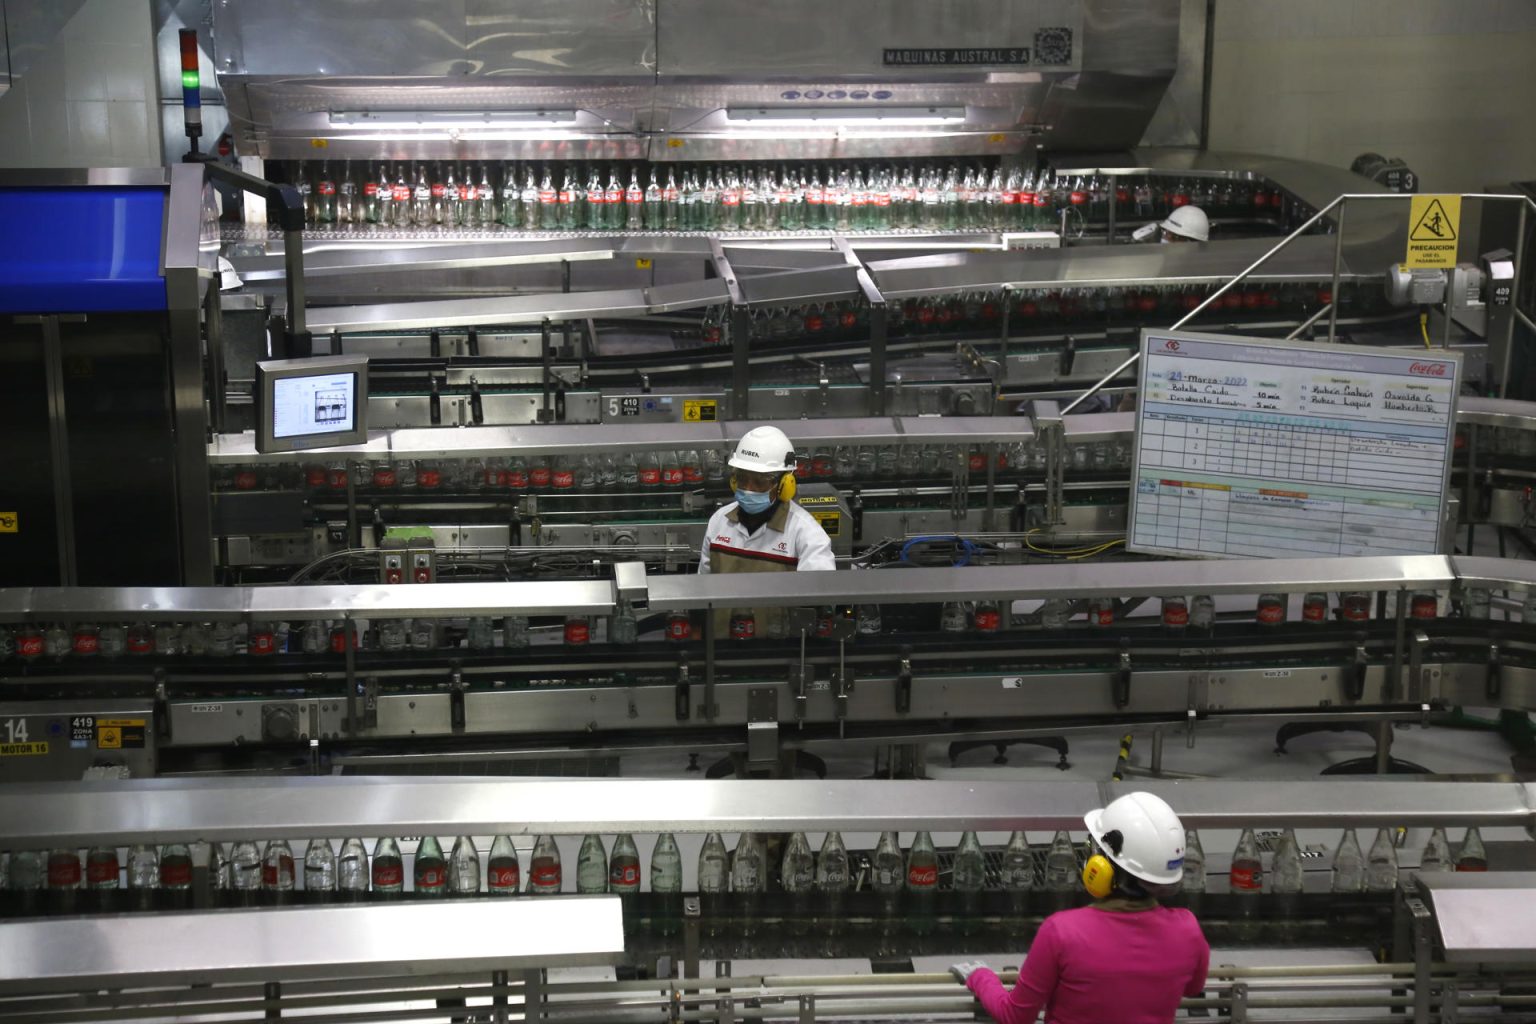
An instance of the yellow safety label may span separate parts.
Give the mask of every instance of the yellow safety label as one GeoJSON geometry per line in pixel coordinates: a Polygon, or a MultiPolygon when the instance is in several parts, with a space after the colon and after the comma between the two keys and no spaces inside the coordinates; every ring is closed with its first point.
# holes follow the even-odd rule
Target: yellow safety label
{"type": "Polygon", "coordinates": [[[0,533],[19,533],[19,518],[17,513],[13,511],[0,512],[0,533]]]}
{"type": "Polygon", "coordinates": [[[835,512],[811,511],[812,515],[823,528],[828,535],[834,537],[838,535],[840,531],[841,512],[835,512]]]}
{"type": "Polygon", "coordinates": [[[142,728],[147,724],[147,720],[143,719],[97,719],[95,723],[99,726],[106,726],[124,728],[138,727],[142,728]]]}
{"type": "Polygon", "coordinates": [[[122,749],[122,731],[119,727],[100,725],[97,731],[97,748],[102,749],[122,749]]]}
{"type": "Polygon", "coordinates": [[[1005,141],[1006,137],[1004,133],[993,133],[988,136],[987,142],[992,143],[1001,143],[1005,141]]]}
{"type": "Polygon", "coordinates": [[[0,744],[0,756],[25,756],[46,755],[49,751],[49,744],[45,742],[28,742],[26,743],[12,743],[0,744]]]}
{"type": "Polygon", "coordinates": [[[805,496],[797,497],[797,502],[802,505],[823,504],[836,504],[839,500],[838,496],[834,495],[818,495],[814,496],[805,496]]]}
{"type": "Polygon", "coordinates": [[[321,138],[312,138],[310,141],[311,148],[322,149],[328,148],[328,140],[321,138]]]}
{"type": "Polygon", "coordinates": [[[652,265],[652,261],[648,258],[636,258],[635,263],[637,269],[646,270],[651,269],[652,265]]]}
{"type": "Polygon", "coordinates": [[[682,148],[684,145],[684,140],[677,138],[669,138],[666,143],[669,148],[682,148]]]}
{"type": "Polygon", "coordinates": [[[1405,266],[1411,268],[1451,268],[1456,265],[1461,207],[1461,195],[1414,195],[1410,202],[1409,228],[1405,266]]]}
{"type": "Polygon", "coordinates": [[[683,405],[683,422],[715,422],[718,418],[718,400],[708,399],[706,400],[684,400],[683,405]]]}

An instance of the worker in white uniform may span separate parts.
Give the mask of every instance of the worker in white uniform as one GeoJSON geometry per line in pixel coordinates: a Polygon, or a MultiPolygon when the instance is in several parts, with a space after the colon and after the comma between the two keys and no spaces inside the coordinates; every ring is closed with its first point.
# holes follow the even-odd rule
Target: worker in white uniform
{"type": "Polygon", "coordinates": [[[1149,241],[1156,237],[1162,243],[1198,242],[1203,243],[1209,241],[1210,225],[1208,216],[1199,207],[1186,205],[1177,208],[1163,221],[1146,224],[1134,231],[1132,236],[1135,241],[1149,241]]]}
{"type": "MultiPolygon", "coordinates": [[[[699,573],[737,573],[832,570],[836,569],[829,536],[813,516],[792,500],[796,491],[794,445],[780,429],[762,425],[745,432],[729,460],[735,500],[715,513],[710,519],[700,553],[699,573]]],[[[784,609],[753,609],[758,635],[783,635],[784,609]]],[[[716,611],[717,636],[729,628],[731,609],[716,611]]]]}

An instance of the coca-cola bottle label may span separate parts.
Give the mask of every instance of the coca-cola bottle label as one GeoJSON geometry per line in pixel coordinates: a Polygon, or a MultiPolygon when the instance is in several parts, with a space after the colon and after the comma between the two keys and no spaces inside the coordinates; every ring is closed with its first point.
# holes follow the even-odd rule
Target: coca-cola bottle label
{"type": "Polygon", "coordinates": [[[977,610],[974,616],[974,625],[977,631],[987,632],[998,631],[1000,624],[1000,612],[994,609],[977,610]]]}
{"type": "Polygon", "coordinates": [[[126,642],[128,651],[135,654],[143,654],[152,653],[154,648],[153,634],[145,630],[135,630],[128,633],[126,642]]]}
{"type": "Polygon", "coordinates": [[[558,889],[562,883],[561,865],[547,860],[535,860],[530,868],[530,881],[534,887],[542,889],[558,889]]]}
{"type": "Polygon", "coordinates": [[[679,641],[691,639],[691,620],[686,616],[672,616],[667,623],[667,635],[669,639],[679,641]]]}
{"type": "Polygon", "coordinates": [[[980,452],[971,452],[968,458],[968,468],[972,471],[984,471],[986,467],[986,460],[984,455],[980,452]]]}
{"type": "Polygon", "coordinates": [[[192,865],[190,859],[175,858],[162,861],[159,872],[160,884],[163,888],[184,888],[191,885],[192,878],[192,865]]]}
{"type": "Polygon", "coordinates": [[[751,639],[755,637],[755,618],[751,616],[734,616],[730,622],[730,631],[733,638],[738,639],[751,639]]]}
{"type": "Polygon", "coordinates": [[[548,487],[551,481],[551,472],[549,468],[545,467],[536,467],[531,472],[529,476],[531,484],[536,487],[548,487]]]}
{"type": "Polygon", "coordinates": [[[615,863],[610,866],[609,882],[611,887],[637,887],[640,882],[640,868],[638,862],[615,863]]]}
{"type": "Polygon", "coordinates": [[[89,858],[86,869],[86,879],[92,886],[118,882],[120,874],[120,867],[115,854],[109,857],[103,856],[93,856],[89,858]]]}
{"type": "Polygon", "coordinates": [[[1162,615],[1163,623],[1168,626],[1188,626],[1189,615],[1187,606],[1170,605],[1164,609],[1162,615]]]}
{"type": "Polygon", "coordinates": [[[99,636],[93,633],[79,632],[74,635],[72,645],[74,653],[85,655],[94,654],[99,651],[99,636]]]}
{"type": "Polygon", "coordinates": [[[363,193],[365,197],[373,197],[377,194],[378,186],[376,182],[370,182],[364,182],[363,193]]]}
{"type": "Polygon", "coordinates": [[[276,645],[274,634],[266,632],[257,632],[250,635],[248,646],[249,652],[254,655],[268,655],[274,653],[276,645]]]}
{"type": "Polygon", "coordinates": [[[932,889],[937,887],[938,871],[937,865],[923,865],[913,864],[908,871],[908,885],[912,888],[923,888],[932,889]]]}
{"type": "Polygon", "coordinates": [[[49,857],[47,868],[47,878],[49,886],[55,888],[70,888],[78,885],[81,879],[81,866],[78,858],[74,856],[49,857]]]}
{"type": "Polygon", "coordinates": [[[442,479],[441,472],[436,469],[427,468],[419,471],[417,477],[418,486],[422,488],[434,489],[440,486],[442,479]]]}
{"type": "Polygon", "coordinates": [[[418,864],[415,873],[415,886],[418,891],[429,891],[439,889],[445,886],[447,873],[445,864],[428,862],[424,864],[418,864]]]}
{"type": "Polygon", "coordinates": [[[654,485],[661,483],[661,472],[659,468],[653,467],[641,467],[638,472],[638,478],[640,483],[644,485],[654,485]]]}
{"type": "Polygon", "coordinates": [[[1314,601],[1307,601],[1303,607],[1303,620],[1310,622],[1320,622],[1326,620],[1327,608],[1326,601],[1314,601]]]}
{"type": "Polygon", "coordinates": [[[1283,621],[1285,614],[1284,605],[1279,602],[1267,602],[1259,606],[1257,612],[1257,618],[1260,623],[1267,624],[1277,624],[1283,621]]]}
{"type": "Polygon", "coordinates": [[[689,464],[683,467],[682,472],[684,481],[688,483],[699,483],[703,481],[703,472],[701,466],[689,464]]]}
{"type": "Polygon", "coordinates": [[[590,636],[590,627],[585,619],[573,619],[567,621],[564,628],[564,634],[565,642],[569,644],[585,644],[589,642],[590,636]]]}
{"type": "Polygon", "coordinates": [[[509,470],[505,475],[505,483],[507,487],[515,489],[523,489],[527,487],[529,483],[528,475],[525,471],[519,470],[509,470]]]}
{"type": "Polygon", "coordinates": [[[680,485],[684,479],[682,470],[678,467],[670,467],[662,470],[662,483],[666,485],[680,485]]]}
{"type": "Polygon", "coordinates": [[[397,485],[398,479],[397,472],[393,469],[381,468],[375,470],[373,474],[373,484],[377,487],[393,487],[397,485]]]}
{"type": "Polygon", "coordinates": [[[492,890],[516,890],[520,883],[520,871],[517,862],[505,863],[493,862],[489,865],[488,874],[488,888],[492,890]]]}
{"type": "Polygon", "coordinates": [[[446,193],[446,188],[444,184],[440,182],[430,185],[430,194],[432,198],[442,198],[446,193]]]}
{"type": "Polygon", "coordinates": [[[372,870],[372,883],[375,889],[397,888],[403,885],[403,864],[397,860],[387,860],[375,859],[372,870]]]}
{"type": "Polygon", "coordinates": [[[18,656],[25,658],[34,658],[42,656],[44,652],[44,637],[40,634],[20,634],[16,639],[16,649],[18,656]]]}
{"type": "Polygon", "coordinates": [[[557,489],[571,489],[574,485],[574,474],[572,471],[563,469],[552,472],[552,480],[553,486],[557,489]]]}
{"type": "Polygon", "coordinates": [[[1229,879],[1230,888],[1235,891],[1258,891],[1262,886],[1262,870],[1260,866],[1245,866],[1233,865],[1230,870],[1229,879]]]}
{"type": "Polygon", "coordinates": [[[411,190],[409,186],[402,184],[396,184],[391,189],[392,200],[398,202],[404,202],[409,200],[411,196],[411,190]]]}
{"type": "Polygon", "coordinates": [[[277,888],[280,879],[290,882],[294,875],[294,864],[291,857],[279,857],[276,862],[270,861],[263,864],[262,875],[264,885],[269,888],[277,888]]]}

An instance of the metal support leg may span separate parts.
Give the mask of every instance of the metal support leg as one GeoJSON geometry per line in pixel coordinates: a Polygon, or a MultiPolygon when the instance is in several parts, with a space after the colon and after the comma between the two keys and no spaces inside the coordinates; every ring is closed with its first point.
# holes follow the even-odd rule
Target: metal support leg
{"type": "Polygon", "coordinates": [[[1342,244],[1344,232],[1346,201],[1341,196],[1336,219],[1336,240],[1330,297],[1329,323],[1327,341],[1331,343],[1335,342],[1338,309],[1339,305],[1339,291],[1342,260],[1342,244]]]}
{"type": "Polygon", "coordinates": [[[1523,202],[1519,204],[1519,212],[1513,261],[1514,269],[1514,282],[1510,301],[1512,308],[1512,315],[1507,318],[1498,386],[1498,394],[1500,398],[1506,397],[1514,342],[1514,330],[1516,318],[1513,314],[1519,307],[1519,286],[1522,276],[1527,218],[1527,204],[1523,202]]]}
{"type": "Polygon", "coordinates": [[[870,305],[870,371],[869,375],[870,399],[870,416],[882,416],[886,414],[887,337],[888,329],[888,307],[883,303],[870,305]]]}
{"type": "Polygon", "coordinates": [[[1393,738],[1392,723],[1386,719],[1377,723],[1375,731],[1375,770],[1377,775],[1385,775],[1389,773],[1391,764],[1391,747],[1393,738]]]}
{"type": "Polygon", "coordinates": [[[276,1020],[281,1019],[281,1010],[280,1006],[281,990],[280,984],[276,982],[269,982],[264,984],[263,995],[265,1008],[264,1019],[269,1020],[276,1020]]]}
{"type": "MultiPolygon", "coordinates": [[[[494,1024],[507,1024],[507,996],[499,991],[492,999],[494,1024]]],[[[498,989],[505,989],[508,985],[508,971],[501,970],[492,972],[492,986],[498,989]]]]}
{"type": "Polygon", "coordinates": [[[524,975],[524,1022],[530,1022],[546,1019],[544,1000],[544,970],[538,968],[527,970],[524,975]]]}

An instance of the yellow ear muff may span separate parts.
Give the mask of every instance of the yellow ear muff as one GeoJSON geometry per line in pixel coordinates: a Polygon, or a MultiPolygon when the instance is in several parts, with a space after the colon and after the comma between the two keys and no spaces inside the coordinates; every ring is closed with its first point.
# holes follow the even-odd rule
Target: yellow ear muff
{"type": "Polygon", "coordinates": [[[792,500],[797,492],[797,481],[793,472],[783,474],[778,491],[778,499],[787,502],[792,500]]]}
{"type": "Polygon", "coordinates": [[[733,471],[729,478],[729,485],[733,493],[738,487],[737,476],[733,471]]]}
{"type": "Polygon", "coordinates": [[[1108,897],[1113,890],[1115,869],[1111,861],[1101,854],[1095,854],[1087,860],[1082,870],[1081,880],[1087,892],[1094,897],[1101,899],[1108,897]]]}

